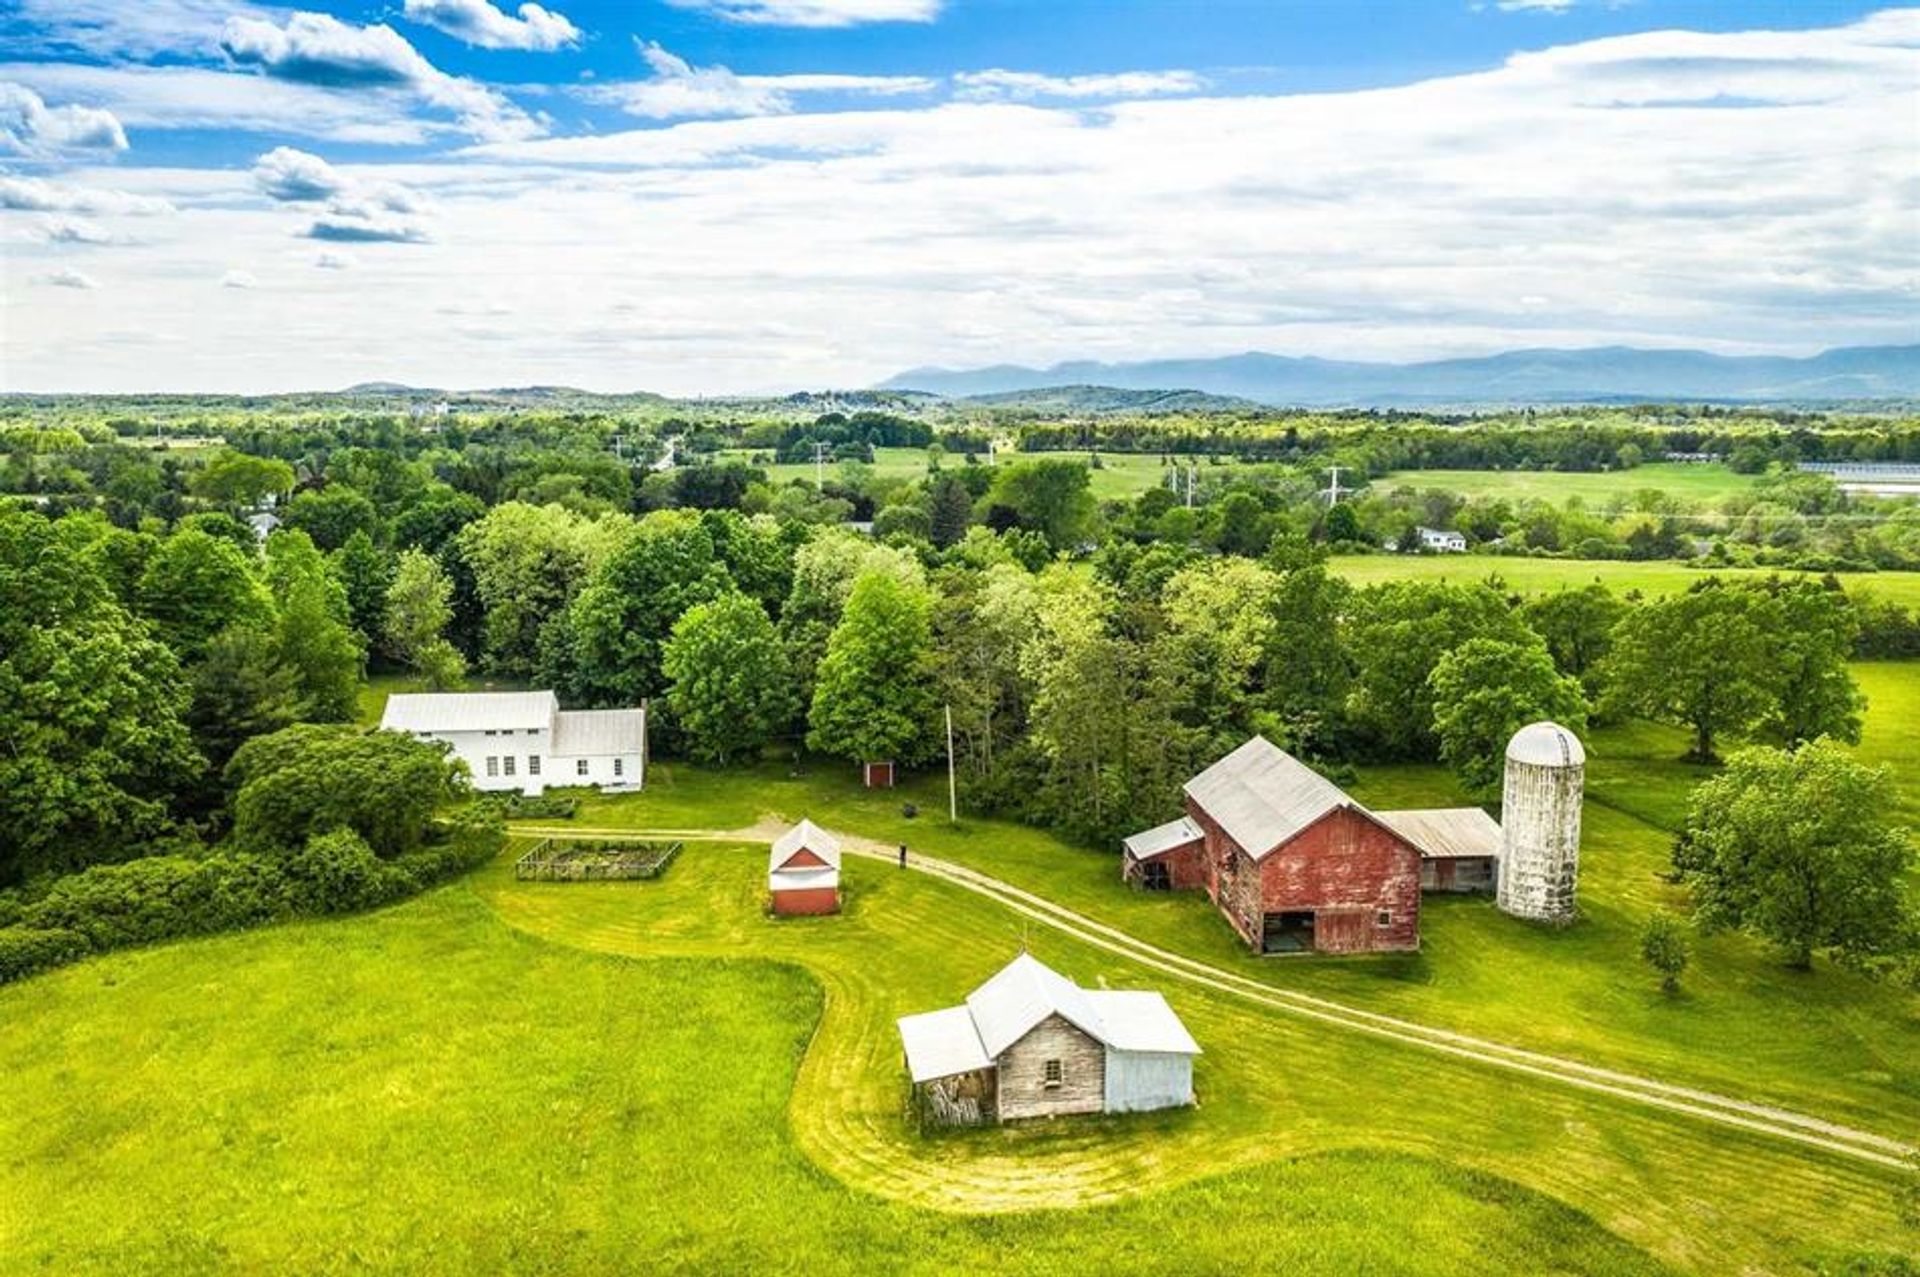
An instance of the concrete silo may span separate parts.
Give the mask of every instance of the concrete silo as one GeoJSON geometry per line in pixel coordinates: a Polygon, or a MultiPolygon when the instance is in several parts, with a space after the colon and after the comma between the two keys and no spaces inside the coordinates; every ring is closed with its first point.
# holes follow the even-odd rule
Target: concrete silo
{"type": "Polygon", "coordinates": [[[1559,923],[1571,922],[1575,912],[1585,753],[1574,733],[1557,724],[1543,721],[1528,725],[1517,732],[1507,746],[1502,811],[1502,837],[1497,900],[1499,909],[1516,917],[1559,923]]]}

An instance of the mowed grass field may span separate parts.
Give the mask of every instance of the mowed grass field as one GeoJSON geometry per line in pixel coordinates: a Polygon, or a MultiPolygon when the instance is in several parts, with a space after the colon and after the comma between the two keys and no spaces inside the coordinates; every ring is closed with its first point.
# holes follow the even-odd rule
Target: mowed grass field
{"type": "Polygon", "coordinates": [[[1644,490],[1657,490],[1692,501],[1711,502],[1749,490],[1760,476],[1737,473],[1724,465],[1659,462],[1619,471],[1595,472],[1448,470],[1395,471],[1373,480],[1376,488],[1442,489],[1468,496],[1547,501],[1558,505],[1575,496],[1596,509],[1615,497],[1625,498],[1644,490]]]}
{"type": "MultiPolygon", "coordinates": [[[[1681,592],[1708,575],[1736,578],[1807,575],[1779,569],[1703,569],[1667,561],[1563,560],[1468,554],[1406,556],[1385,554],[1334,557],[1332,570],[1359,586],[1404,579],[1472,583],[1498,577],[1510,591],[1526,594],[1581,587],[1598,581],[1618,593],[1637,591],[1646,595],[1681,592]]],[[[1920,607],[1920,572],[1843,573],[1839,578],[1849,592],[1867,591],[1910,607],[1920,607]]]]}
{"type": "MultiPolygon", "coordinates": [[[[1099,452],[1100,467],[1090,472],[1090,489],[1098,499],[1130,499],[1165,482],[1165,469],[1158,454],[1134,454],[1099,452]]],[[[911,480],[927,476],[927,453],[921,448],[877,448],[871,470],[878,479],[911,480]]],[[[816,467],[811,462],[762,465],[775,484],[784,484],[797,479],[810,483],[816,479],[816,467]]],[[[1090,454],[1082,451],[1019,454],[1001,452],[1001,464],[1016,460],[1054,458],[1087,463],[1090,454]]],[[[949,451],[941,461],[944,468],[965,466],[965,457],[949,451]]],[[[754,453],[736,450],[723,454],[730,460],[749,461],[754,453]]],[[[839,463],[828,462],[825,468],[829,480],[836,476],[839,463]]],[[[987,465],[984,457],[978,464],[987,465]]]]}

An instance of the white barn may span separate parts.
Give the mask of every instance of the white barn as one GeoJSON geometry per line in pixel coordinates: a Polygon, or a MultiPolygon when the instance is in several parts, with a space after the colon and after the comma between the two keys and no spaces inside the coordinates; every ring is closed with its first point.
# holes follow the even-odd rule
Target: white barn
{"type": "Polygon", "coordinates": [[[643,785],[646,759],[645,709],[562,711],[552,690],[532,692],[397,694],[388,698],[380,728],[451,745],[453,754],[468,764],[475,788],[488,792],[542,793],[547,787],[590,786],[613,791],[639,790],[643,785]]]}
{"type": "Polygon", "coordinates": [[[1161,994],[1148,991],[1086,990],[1024,952],[955,1007],[901,1018],[898,1022],[910,1077],[925,1114],[938,1123],[962,1125],[1086,1113],[1145,1111],[1193,1104],[1192,1059],[1202,1051],[1161,994]]]}

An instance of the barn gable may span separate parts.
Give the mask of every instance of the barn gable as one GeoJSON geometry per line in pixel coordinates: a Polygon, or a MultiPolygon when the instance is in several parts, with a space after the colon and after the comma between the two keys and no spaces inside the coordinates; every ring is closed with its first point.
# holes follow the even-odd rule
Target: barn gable
{"type": "Polygon", "coordinates": [[[1258,734],[1186,783],[1183,790],[1191,801],[1256,862],[1340,806],[1365,810],[1333,783],[1258,734]]]}

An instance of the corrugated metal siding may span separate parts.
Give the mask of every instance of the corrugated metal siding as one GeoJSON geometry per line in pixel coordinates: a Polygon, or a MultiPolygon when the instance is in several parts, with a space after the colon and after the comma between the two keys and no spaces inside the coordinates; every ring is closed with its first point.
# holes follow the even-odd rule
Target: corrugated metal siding
{"type": "Polygon", "coordinates": [[[1108,1050],[1106,1058],[1106,1112],[1133,1112],[1188,1105],[1193,1102],[1192,1057],[1187,1055],[1108,1050]]]}

